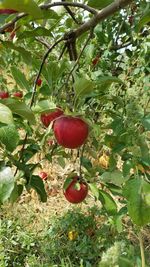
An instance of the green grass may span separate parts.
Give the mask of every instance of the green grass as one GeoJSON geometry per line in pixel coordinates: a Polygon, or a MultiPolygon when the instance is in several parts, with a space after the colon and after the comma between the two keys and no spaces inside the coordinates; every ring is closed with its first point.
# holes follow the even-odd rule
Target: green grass
{"type": "Polygon", "coordinates": [[[27,221],[25,219],[25,214],[15,214],[14,217],[5,211],[1,220],[0,235],[0,267],[52,267],[124,267],[141,267],[139,247],[138,243],[132,245],[130,240],[127,237],[128,233],[124,230],[119,234],[113,222],[113,218],[107,218],[101,211],[98,207],[94,206],[83,212],[80,208],[74,208],[62,215],[50,217],[45,222],[43,219],[43,227],[38,227],[38,220],[37,223],[33,219],[33,214],[28,212],[27,221]],[[74,238],[70,238],[69,233],[76,233],[74,238]],[[31,227],[31,221],[34,222],[33,227],[31,227]],[[22,215],[25,221],[21,220],[22,215]],[[27,222],[29,223],[29,228],[27,222]]]}

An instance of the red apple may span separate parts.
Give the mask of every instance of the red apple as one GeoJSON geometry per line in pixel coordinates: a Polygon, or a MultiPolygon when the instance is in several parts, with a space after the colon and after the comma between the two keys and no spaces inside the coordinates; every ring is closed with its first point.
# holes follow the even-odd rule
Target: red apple
{"type": "Polygon", "coordinates": [[[11,9],[0,9],[0,14],[11,14],[19,12],[18,11],[11,9]]]}
{"type": "Polygon", "coordinates": [[[50,138],[47,142],[48,145],[51,146],[55,144],[55,141],[51,139],[50,138]]]}
{"type": "Polygon", "coordinates": [[[128,17],[128,20],[131,26],[133,25],[134,20],[134,16],[132,15],[128,17]]]}
{"type": "Polygon", "coordinates": [[[97,64],[99,61],[99,56],[97,56],[92,60],[92,64],[93,66],[97,65],[97,64]]]}
{"type": "Polygon", "coordinates": [[[80,147],[86,140],[88,136],[89,131],[89,127],[87,123],[80,118],[78,117],[66,116],[62,116],[54,121],[54,127],[53,125],[54,133],[54,134],[58,143],[59,144],[66,148],[71,148],[71,149],[80,147]]]}
{"type": "Polygon", "coordinates": [[[39,173],[40,178],[43,180],[47,180],[48,174],[45,172],[43,171],[39,173]]]}
{"type": "Polygon", "coordinates": [[[37,85],[40,86],[41,86],[42,82],[43,81],[39,78],[37,81],[37,85]]]}
{"type": "Polygon", "coordinates": [[[22,98],[23,97],[23,93],[20,91],[16,92],[14,92],[13,95],[15,97],[22,98]]]}
{"type": "Polygon", "coordinates": [[[0,94],[0,99],[4,99],[9,97],[9,93],[4,91],[1,91],[0,94]]]}
{"type": "Polygon", "coordinates": [[[78,176],[75,176],[71,182],[68,186],[64,191],[64,195],[67,200],[72,203],[79,203],[83,201],[86,197],[88,193],[88,186],[85,182],[81,181],[80,181],[78,176]],[[79,185],[79,189],[78,187],[79,185]]]}
{"type": "Polygon", "coordinates": [[[63,115],[63,111],[59,108],[56,108],[56,110],[52,112],[46,113],[41,114],[41,120],[43,124],[47,127],[51,124],[50,123],[60,116],[63,115]]]}

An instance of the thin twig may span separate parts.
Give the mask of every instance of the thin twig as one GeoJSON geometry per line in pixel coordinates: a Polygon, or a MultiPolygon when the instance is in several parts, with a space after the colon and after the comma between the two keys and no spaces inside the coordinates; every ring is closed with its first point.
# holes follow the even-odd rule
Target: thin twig
{"type": "Polygon", "coordinates": [[[87,11],[93,14],[97,14],[98,12],[99,11],[87,5],[81,3],[73,2],[75,3],[67,2],[53,2],[55,3],[43,4],[39,6],[41,9],[48,9],[52,7],[59,6],[67,6],[78,7],[87,11]]]}
{"type": "Polygon", "coordinates": [[[126,42],[128,43],[117,45],[119,46],[113,46],[109,49],[112,50],[117,50],[128,47],[129,46],[133,44],[130,42],[126,42]]]}
{"type": "MultiPolygon", "coordinates": [[[[82,23],[78,22],[78,21],[75,17],[74,13],[72,11],[68,6],[64,6],[64,7],[68,13],[77,25],[79,25],[82,23]]],[[[62,2],[65,2],[65,0],[62,0],[62,2]]]]}
{"type": "Polygon", "coordinates": [[[28,15],[25,13],[21,13],[19,14],[13,19],[11,19],[13,20],[7,23],[1,27],[0,28],[0,33],[3,33],[6,29],[14,24],[19,20],[22,18],[23,18],[28,15]]]}
{"type": "Polygon", "coordinates": [[[59,57],[58,60],[60,60],[65,52],[66,48],[67,48],[67,44],[65,42],[65,44],[59,57]]]}
{"type": "Polygon", "coordinates": [[[50,48],[50,44],[49,44],[44,40],[43,40],[40,38],[35,37],[35,40],[40,43],[44,45],[45,47],[49,49],[50,48]]]}
{"type": "Polygon", "coordinates": [[[38,80],[40,76],[44,65],[47,58],[53,49],[61,42],[65,40],[63,36],[62,38],[61,38],[54,43],[48,50],[45,54],[42,61],[39,71],[34,82],[32,95],[30,104],[30,108],[33,106],[35,98],[37,83],[38,80]]]}
{"type": "MultiPolygon", "coordinates": [[[[35,100],[35,96],[36,92],[37,82],[41,74],[43,67],[48,56],[51,52],[60,42],[64,41],[64,37],[62,38],[61,38],[54,43],[48,50],[45,54],[42,61],[41,65],[35,80],[34,82],[32,95],[30,105],[30,109],[33,105],[35,100]]],[[[23,143],[20,153],[20,156],[18,161],[20,162],[23,156],[23,154],[27,140],[28,136],[28,134],[26,133],[23,143]]],[[[18,167],[17,167],[14,175],[16,175],[18,171],[18,167]]],[[[29,126],[29,123],[28,124],[29,126]]]]}

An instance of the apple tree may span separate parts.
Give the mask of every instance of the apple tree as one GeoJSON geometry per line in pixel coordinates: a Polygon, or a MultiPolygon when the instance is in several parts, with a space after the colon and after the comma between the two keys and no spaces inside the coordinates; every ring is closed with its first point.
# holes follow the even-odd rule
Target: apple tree
{"type": "Polygon", "coordinates": [[[38,154],[42,153],[42,161],[46,160],[51,163],[54,157],[58,160],[57,164],[64,166],[66,158],[69,162],[75,153],[79,165],[78,170],[74,170],[65,177],[64,194],[70,202],[77,203],[86,198],[88,189],[96,200],[101,202],[104,213],[109,216],[113,216],[116,221],[128,213],[132,220],[139,228],[150,222],[150,160],[149,145],[150,115],[149,111],[150,97],[149,61],[150,57],[149,48],[149,32],[150,14],[148,1],[115,0],[97,1],[47,1],[37,0],[21,1],[0,0],[0,68],[1,72],[0,107],[0,202],[2,203],[7,200],[16,201],[26,187],[28,191],[33,187],[44,203],[47,199],[44,183],[45,176],[35,175],[35,170],[42,163],[31,160],[38,154]],[[121,209],[117,206],[116,197],[121,201],[121,209]]]}

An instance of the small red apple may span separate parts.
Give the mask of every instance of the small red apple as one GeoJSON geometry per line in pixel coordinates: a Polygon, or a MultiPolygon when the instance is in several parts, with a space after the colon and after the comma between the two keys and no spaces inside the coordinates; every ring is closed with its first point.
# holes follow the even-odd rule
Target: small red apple
{"type": "Polygon", "coordinates": [[[64,114],[62,109],[58,108],[56,108],[56,110],[52,112],[46,113],[41,114],[41,120],[43,124],[47,127],[49,126],[51,122],[55,120],[57,118],[64,114]]]}
{"type": "Polygon", "coordinates": [[[13,95],[15,97],[22,98],[23,97],[23,93],[20,91],[16,92],[14,92],[13,95]]]}
{"type": "Polygon", "coordinates": [[[51,139],[50,138],[47,142],[48,145],[51,146],[55,144],[55,141],[51,139]]]}
{"type": "Polygon", "coordinates": [[[45,172],[43,171],[39,173],[40,178],[43,180],[47,180],[48,174],[45,172]]]}
{"type": "Polygon", "coordinates": [[[64,195],[67,200],[72,203],[79,203],[83,201],[86,197],[88,193],[88,187],[87,183],[86,183],[82,181],[79,180],[81,179],[77,176],[76,175],[68,186],[64,191],[64,195]],[[79,189],[78,187],[79,185],[79,189]]]}
{"type": "Polygon", "coordinates": [[[80,118],[78,117],[66,116],[62,116],[54,121],[54,124],[53,128],[54,130],[54,134],[58,143],[59,144],[66,148],[72,148],[70,149],[81,147],[79,146],[83,145],[86,140],[88,136],[89,131],[89,127],[87,123],[80,118]]]}
{"type": "Polygon", "coordinates": [[[18,12],[18,11],[11,9],[0,9],[0,14],[13,14],[18,12]]]}
{"type": "Polygon", "coordinates": [[[133,25],[134,20],[134,16],[132,15],[128,17],[128,20],[131,26],[133,25]]]}
{"type": "Polygon", "coordinates": [[[1,91],[0,94],[0,99],[10,98],[9,97],[9,93],[4,91],[1,91]]]}
{"type": "Polygon", "coordinates": [[[40,86],[41,86],[42,82],[43,81],[39,78],[37,81],[37,85],[40,86]]]}
{"type": "Polygon", "coordinates": [[[96,56],[92,61],[92,65],[94,66],[98,64],[99,60],[99,56],[96,56]]]}

